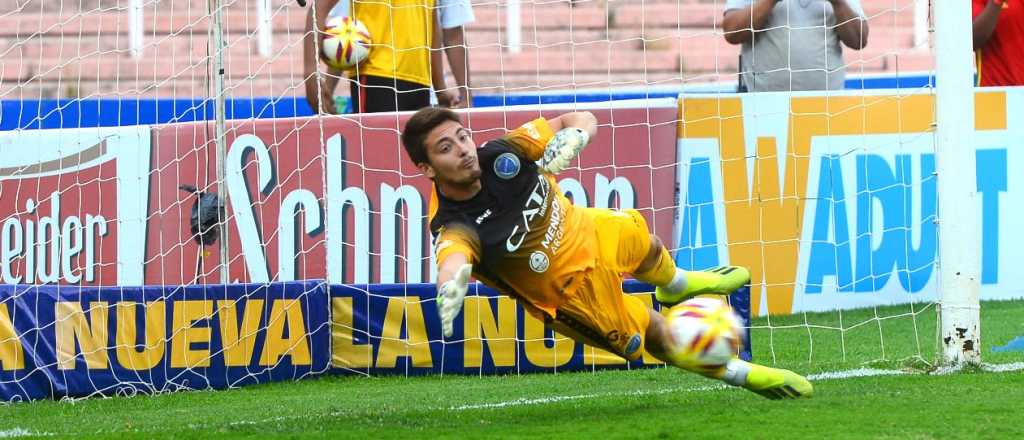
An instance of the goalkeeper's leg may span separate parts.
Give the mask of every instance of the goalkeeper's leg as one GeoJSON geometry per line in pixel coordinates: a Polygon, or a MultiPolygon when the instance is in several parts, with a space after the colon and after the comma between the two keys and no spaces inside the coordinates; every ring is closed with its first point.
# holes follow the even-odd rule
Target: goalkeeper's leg
{"type": "Polygon", "coordinates": [[[670,354],[682,349],[673,340],[665,318],[651,309],[651,319],[646,333],[645,348],[649,353],[665,363],[715,379],[721,380],[730,385],[742,387],[770,399],[791,399],[811,397],[813,393],[813,386],[806,378],[789,370],[773,368],[748,362],[735,358],[729,361],[727,365],[712,371],[706,371],[688,368],[684,365],[675,362],[670,354]]]}
{"type": "Polygon", "coordinates": [[[648,255],[633,274],[638,279],[656,286],[655,295],[658,302],[664,305],[674,305],[697,295],[706,294],[728,295],[733,291],[749,283],[750,279],[749,271],[745,268],[737,266],[723,266],[703,271],[687,271],[676,267],[668,252],[656,236],[651,235],[651,243],[648,255]]]}

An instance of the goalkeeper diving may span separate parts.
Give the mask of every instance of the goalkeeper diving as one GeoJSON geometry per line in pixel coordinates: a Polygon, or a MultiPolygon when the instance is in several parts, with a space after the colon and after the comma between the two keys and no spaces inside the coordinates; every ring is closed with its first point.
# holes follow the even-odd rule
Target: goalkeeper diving
{"type": "MultiPolygon", "coordinates": [[[[557,331],[580,342],[610,351],[630,361],[639,359],[644,349],[659,360],[685,369],[685,364],[673,361],[673,355],[685,349],[675,342],[665,318],[637,298],[622,293],[623,272],[656,287],[656,299],[667,306],[701,294],[726,295],[749,282],[749,271],[740,267],[716,271],[687,271],[677,268],[662,242],[649,231],[645,220],[638,211],[575,207],[560,191],[553,176],[564,170],[597,133],[597,119],[589,112],[567,113],[552,119],[538,118],[478,148],[456,113],[442,108],[423,108],[406,121],[401,140],[411,161],[435,184],[430,211],[430,228],[435,238],[438,295],[437,304],[444,336],[451,337],[456,316],[460,313],[471,276],[515,299],[530,313],[557,331]]],[[[745,388],[772,399],[808,397],[814,393],[811,383],[798,374],[736,359],[713,371],[691,371],[745,388]]]]}

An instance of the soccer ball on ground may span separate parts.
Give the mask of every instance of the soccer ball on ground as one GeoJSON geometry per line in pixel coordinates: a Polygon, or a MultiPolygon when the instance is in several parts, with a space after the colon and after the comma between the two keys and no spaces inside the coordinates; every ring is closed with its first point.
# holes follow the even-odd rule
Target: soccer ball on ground
{"type": "Polygon", "coordinates": [[[678,349],[669,356],[679,365],[693,371],[710,373],[722,367],[738,354],[743,332],[741,320],[729,305],[718,299],[706,297],[699,297],[690,299],[671,308],[667,317],[669,329],[678,349]]]}
{"type": "Polygon", "coordinates": [[[325,61],[329,66],[340,69],[347,69],[357,65],[368,57],[370,50],[371,40],[369,32],[364,24],[353,18],[345,16],[332,18],[326,24],[325,35],[322,40],[321,47],[325,61]]]}

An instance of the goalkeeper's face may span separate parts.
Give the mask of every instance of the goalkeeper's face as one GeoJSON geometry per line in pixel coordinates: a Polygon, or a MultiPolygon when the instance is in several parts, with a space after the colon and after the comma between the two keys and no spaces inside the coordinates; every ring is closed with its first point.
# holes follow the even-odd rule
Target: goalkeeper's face
{"type": "Polygon", "coordinates": [[[429,132],[424,141],[424,146],[428,162],[420,165],[421,169],[427,177],[431,178],[440,186],[468,187],[476,185],[481,175],[481,171],[477,156],[477,149],[469,131],[458,122],[447,120],[442,123],[429,132]]]}

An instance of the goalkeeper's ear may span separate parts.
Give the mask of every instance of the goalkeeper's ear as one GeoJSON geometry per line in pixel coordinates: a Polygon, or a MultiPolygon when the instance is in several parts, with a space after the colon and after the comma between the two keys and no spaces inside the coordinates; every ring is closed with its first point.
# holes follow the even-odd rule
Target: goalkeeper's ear
{"type": "Polygon", "coordinates": [[[557,133],[564,128],[578,128],[587,133],[589,139],[593,139],[597,133],[597,119],[591,112],[587,111],[566,113],[559,116],[548,121],[550,127],[553,133],[557,133]]]}

